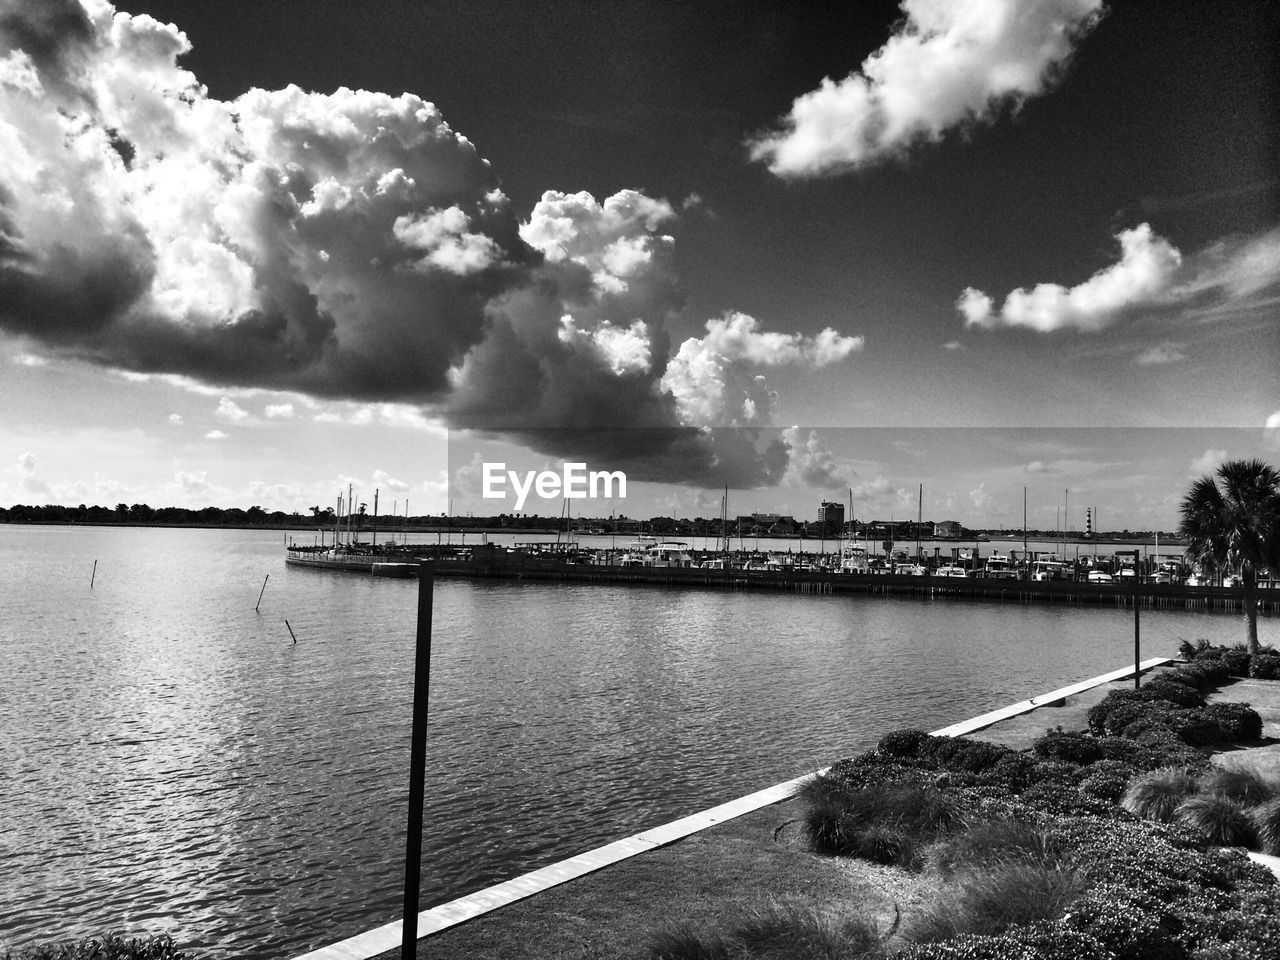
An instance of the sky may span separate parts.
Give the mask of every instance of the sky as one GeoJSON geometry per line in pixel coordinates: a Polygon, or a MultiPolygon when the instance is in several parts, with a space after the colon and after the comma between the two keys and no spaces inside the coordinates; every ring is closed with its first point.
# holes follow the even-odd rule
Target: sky
{"type": "MultiPolygon", "coordinates": [[[[778,512],[809,519],[822,499],[851,500],[858,517],[914,516],[922,485],[925,516],[980,526],[1020,525],[1024,487],[1033,526],[1051,526],[1065,502],[1074,527],[1088,504],[1121,529],[1173,528],[1187,483],[1229,457],[1280,460],[1280,20],[1274,4],[1076,0],[907,0],[896,3],[630,2],[217,3],[0,0],[0,503],[215,505],[305,511],[355,487],[357,501],[416,513],[510,513],[515,501],[484,499],[476,484],[483,462],[558,472],[567,461],[628,475],[626,501],[571,503],[574,514],[717,516],[727,486],[731,513],[778,512]]],[[[524,511],[558,516],[561,501],[532,499],[524,511]]]]}

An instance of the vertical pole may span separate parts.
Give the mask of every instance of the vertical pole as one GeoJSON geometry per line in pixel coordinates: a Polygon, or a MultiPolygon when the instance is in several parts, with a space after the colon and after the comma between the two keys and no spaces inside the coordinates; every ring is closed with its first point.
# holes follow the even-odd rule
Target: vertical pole
{"type": "Polygon", "coordinates": [[[269,574],[264,577],[264,582],[259,596],[258,601],[255,605],[255,612],[259,612],[258,608],[263,595],[265,592],[265,588],[269,579],[269,574]]]}
{"type": "Polygon", "coordinates": [[[406,857],[402,933],[401,960],[414,960],[416,953],[423,817],[426,739],[427,733],[433,587],[433,565],[429,560],[419,563],[419,583],[411,745],[409,805],[406,838],[406,857]]]}
{"type": "Polygon", "coordinates": [[[93,588],[96,577],[96,568],[98,563],[97,559],[95,559],[92,572],[91,573],[91,589],[93,588]]]}
{"type": "Polygon", "coordinates": [[[1134,606],[1134,682],[1135,690],[1140,689],[1140,674],[1139,670],[1140,658],[1140,600],[1139,591],[1140,579],[1137,568],[1139,556],[1139,550],[1133,551],[1135,569],[1133,602],[1134,606]]]}

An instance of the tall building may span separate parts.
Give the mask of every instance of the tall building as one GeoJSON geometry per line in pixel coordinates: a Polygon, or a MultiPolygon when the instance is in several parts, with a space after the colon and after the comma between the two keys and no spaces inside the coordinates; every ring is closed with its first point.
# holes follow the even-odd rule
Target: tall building
{"type": "Polygon", "coordinates": [[[838,535],[843,529],[845,514],[845,508],[843,504],[838,502],[824,501],[820,504],[817,518],[825,535],[832,536],[838,535]]]}

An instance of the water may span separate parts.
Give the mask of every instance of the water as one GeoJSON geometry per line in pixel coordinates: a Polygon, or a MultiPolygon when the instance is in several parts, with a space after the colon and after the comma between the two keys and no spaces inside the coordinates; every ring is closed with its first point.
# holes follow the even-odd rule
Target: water
{"type": "MultiPolygon", "coordinates": [[[[7,578],[0,605],[0,949],[111,930],[170,934],[199,956],[285,958],[397,918],[402,882],[417,583],[285,567],[278,532],[0,526],[0,562],[7,578]],[[268,573],[260,614],[253,608],[268,573]]],[[[864,749],[892,727],[937,727],[1124,664],[1132,655],[1132,612],[1102,607],[1019,606],[960,601],[679,591],[665,588],[447,581],[436,584],[422,906],[426,907],[581,851],[767,786],[864,749]]],[[[1243,639],[1239,615],[1143,611],[1144,655],[1171,654],[1180,638],[1243,639]]],[[[1261,622],[1262,642],[1280,641],[1275,618],[1261,622]]]]}

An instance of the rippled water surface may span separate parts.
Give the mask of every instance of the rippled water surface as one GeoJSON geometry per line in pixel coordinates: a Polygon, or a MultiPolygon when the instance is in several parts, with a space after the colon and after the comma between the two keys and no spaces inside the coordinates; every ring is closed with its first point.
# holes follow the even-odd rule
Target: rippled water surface
{"type": "MultiPolygon", "coordinates": [[[[202,956],[285,958],[396,918],[401,889],[417,583],[284,567],[280,532],[2,526],[0,541],[0,797],[0,949],[112,930],[167,933],[202,956]]],[[[1132,655],[1132,614],[1115,608],[1026,606],[957,601],[677,591],[665,588],[446,582],[436,584],[422,902],[423,908],[583,850],[772,784],[865,748],[891,727],[943,725],[1121,665],[1132,655]]],[[[1144,655],[1173,654],[1179,637],[1236,642],[1244,636],[1238,615],[1143,611],[1144,655]]],[[[1274,618],[1262,622],[1263,642],[1280,641],[1274,618]]]]}

